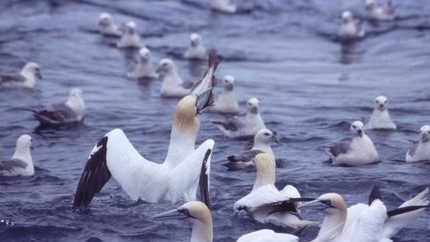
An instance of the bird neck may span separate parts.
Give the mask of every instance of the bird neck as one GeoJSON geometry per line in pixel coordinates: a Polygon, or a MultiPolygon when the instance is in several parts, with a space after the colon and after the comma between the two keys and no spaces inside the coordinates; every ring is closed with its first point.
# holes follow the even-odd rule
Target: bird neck
{"type": "Polygon", "coordinates": [[[66,105],[69,107],[81,117],[84,115],[85,105],[85,104],[83,99],[78,97],[71,97],[67,100],[66,105]]]}
{"type": "Polygon", "coordinates": [[[22,70],[20,73],[21,75],[25,77],[26,81],[25,82],[27,86],[32,87],[34,86],[37,78],[34,73],[31,72],[26,70],[22,70]]]}
{"type": "Polygon", "coordinates": [[[193,222],[191,240],[189,241],[194,242],[212,242],[213,240],[213,225],[211,219],[207,221],[203,221],[197,220],[193,222]]]}
{"type": "Polygon", "coordinates": [[[321,237],[329,239],[333,239],[341,235],[344,225],[346,221],[346,214],[347,216],[346,210],[337,210],[336,212],[332,213],[326,213],[326,214],[317,237],[321,237]]]}
{"type": "Polygon", "coordinates": [[[179,75],[175,66],[173,66],[172,69],[167,72],[165,77],[164,79],[165,81],[169,81],[170,84],[170,82],[182,84],[182,80],[180,79],[179,75]]]}
{"type": "Polygon", "coordinates": [[[275,172],[276,166],[275,162],[266,161],[264,162],[256,162],[256,178],[253,189],[254,190],[262,186],[267,185],[269,184],[274,185],[276,177],[276,173],[275,172]]]}

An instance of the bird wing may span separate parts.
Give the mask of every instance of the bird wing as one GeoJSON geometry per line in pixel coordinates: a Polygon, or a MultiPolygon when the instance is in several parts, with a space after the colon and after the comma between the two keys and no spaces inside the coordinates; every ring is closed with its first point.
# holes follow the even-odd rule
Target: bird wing
{"type": "Polygon", "coordinates": [[[69,123],[78,122],[77,116],[73,110],[70,107],[63,103],[59,103],[61,104],[55,104],[48,107],[35,113],[34,114],[35,118],[43,125],[56,125],[69,123]]]}
{"type": "Polygon", "coordinates": [[[342,142],[340,143],[336,143],[331,147],[326,150],[331,156],[336,157],[341,154],[344,154],[348,152],[350,147],[350,142],[342,142]]]}
{"type": "Polygon", "coordinates": [[[232,118],[224,121],[220,120],[216,120],[212,121],[216,126],[224,132],[227,131],[237,131],[241,128],[245,126],[244,125],[239,119],[235,118],[232,118]]]}
{"type": "Polygon", "coordinates": [[[261,230],[255,231],[244,235],[240,237],[237,241],[238,242],[280,242],[278,241],[287,242],[298,242],[299,240],[300,239],[296,236],[290,234],[282,233],[277,233],[272,230],[268,229],[263,229],[261,230]]]}
{"type": "Polygon", "coordinates": [[[17,167],[22,168],[26,168],[27,166],[27,164],[21,160],[17,159],[12,159],[10,160],[2,160],[0,163],[0,171],[8,171],[12,170],[17,167]]]}
{"type": "Polygon", "coordinates": [[[238,200],[235,204],[234,207],[235,210],[248,209],[252,210],[261,206],[266,205],[282,202],[289,199],[286,196],[279,192],[279,191],[273,184],[269,184],[260,187],[252,191],[252,192],[238,200]]]}
{"type": "Polygon", "coordinates": [[[26,79],[23,75],[19,74],[5,74],[0,76],[0,84],[6,83],[10,83],[15,82],[23,83],[27,80],[26,79]]]}
{"type": "Polygon", "coordinates": [[[240,162],[238,161],[245,162],[250,161],[254,159],[257,154],[262,153],[262,151],[257,149],[250,149],[252,150],[248,150],[240,154],[236,155],[232,155],[227,157],[228,161],[233,162],[240,162]]]}
{"type": "Polygon", "coordinates": [[[198,94],[203,92],[204,91],[214,87],[216,84],[216,79],[214,75],[214,73],[219,63],[219,60],[217,54],[215,50],[211,50],[209,53],[208,65],[209,65],[208,69],[204,74],[201,80],[197,81],[191,88],[191,94],[198,94]]]}
{"type": "Polygon", "coordinates": [[[410,148],[409,152],[408,152],[411,157],[413,157],[419,145],[419,141],[413,141],[413,146],[410,148]]]}

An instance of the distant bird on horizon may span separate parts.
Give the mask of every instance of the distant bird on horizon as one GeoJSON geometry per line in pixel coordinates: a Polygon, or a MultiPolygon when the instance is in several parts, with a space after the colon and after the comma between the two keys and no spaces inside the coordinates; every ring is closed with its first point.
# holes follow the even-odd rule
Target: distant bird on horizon
{"type": "Polygon", "coordinates": [[[133,70],[127,74],[128,77],[137,79],[140,78],[146,78],[157,79],[159,76],[155,71],[151,62],[151,54],[150,50],[144,47],[139,50],[139,57],[140,57],[138,61],[135,65],[133,70]]]}
{"type": "Polygon", "coordinates": [[[200,35],[196,33],[192,33],[190,36],[190,45],[189,47],[184,54],[184,58],[189,59],[195,59],[204,60],[208,58],[208,52],[207,50],[202,43],[202,41],[200,35]]]}
{"type": "Polygon", "coordinates": [[[388,0],[387,3],[386,7],[384,8],[375,0],[366,0],[365,4],[366,6],[367,15],[370,20],[377,21],[384,21],[393,20],[395,17],[395,7],[392,1],[388,0]]]}
{"type": "Polygon", "coordinates": [[[364,37],[365,33],[364,26],[363,28],[362,22],[358,21],[359,20],[354,19],[352,13],[349,11],[343,11],[341,17],[341,24],[339,29],[338,36],[343,40],[348,40],[360,38],[364,37]]]}
{"type": "Polygon", "coordinates": [[[183,97],[189,94],[191,90],[192,83],[186,83],[190,85],[186,86],[184,82],[179,75],[177,68],[173,60],[168,58],[165,58],[161,60],[157,69],[157,73],[163,72],[164,74],[161,87],[161,97],[183,97]]]}
{"type": "Polygon", "coordinates": [[[211,107],[211,110],[216,112],[223,113],[228,113],[235,114],[239,113],[239,104],[235,96],[234,91],[234,87],[235,79],[234,77],[230,75],[226,75],[223,80],[223,88],[222,92],[218,95],[216,97],[215,101],[214,106],[211,107]]]}
{"type": "Polygon", "coordinates": [[[225,13],[232,14],[236,12],[237,10],[236,0],[210,0],[210,5],[211,9],[217,11],[225,13]]]}
{"type": "Polygon", "coordinates": [[[33,62],[28,62],[22,69],[19,73],[13,74],[0,74],[0,87],[17,87],[34,88],[36,81],[42,79],[42,77],[39,65],[33,62]]]}
{"type": "Polygon", "coordinates": [[[5,160],[2,159],[0,162],[0,176],[30,176],[34,175],[34,168],[33,161],[31,155],[31,151],[33,148],[32,144],[33,140],[30,135],[24,134],[19,137],[16,142],[16,146],[15,151],[11,159],[5,160]]]}
{"type": "Polygon", "coordinates": [[[367,129],[389,129],[393,130],[397,129],[397,127],[392,121],[389,114],[388,109],[388,99],[384,96],[380,96],[376,97],[374,101],[374,109],[372,114],[366,123],[364,128],[367,129]]]}
{"type": "Polygon", "coordinates": [[[144,46],[141,41],[140,37],[136,29],[136,23],[132,21],[128,21],[124,26],[124,30],[118,43],[117,42],[117,47],[120,48],[137,48],[139,49],[144,47],[144,46]]]}
{"type": "Polygon", "coordinates": [[[98,28],[100,34],[108,36],[114,36],[118,37],[122,35],[122,33],[120,29],[115,23],[111,15],[108,13],[107,13],[104,12],[99,15],[98,28]]]}
{"type": "Polygon", "coordinates": [[[413,146],[407,151],[406,156],[405,158],[406,162],[429,161],[430,161],[430,125],[423,125],[420,129],[419,140],[414,142],[413,146]]]}

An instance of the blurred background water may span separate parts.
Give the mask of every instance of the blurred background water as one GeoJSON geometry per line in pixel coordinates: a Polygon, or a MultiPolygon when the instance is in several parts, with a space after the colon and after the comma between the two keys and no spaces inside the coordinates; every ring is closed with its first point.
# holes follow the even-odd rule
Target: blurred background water
{"type": "MultiPolygon", "coordinates": [[[[229,73],[236,77],[236,92],[244,115],[246,99],[254,96],[259,98],[263,117],[268,127],[276,131],[282,143],[273,148],[279,161],[276,184],[279,188],[292,183],[306,196],[315,196],[327,192],[341,192],[349,205],[366,201],[372,185],[381,185],[383,200],[390,210],[430,185],[430,162],[408,164],[404,162],[404,156],[421,126],[430,122],[430,4],[426,0],[396,1],[398,18],[391,22],[376,24],[366,23],[367,37],[351,45],[341,45],[336,39],[340,12],[349,9],[360,18],[365,18],[364,1],[313,1],[283,0],[238,1],[239,12],[233,16],[209,11],[208,1],[124,1],[114,0],[44,1],[2,0],[0,4],[0,72],[18,71],[28,60],[40,63],[44,79],[36,84],[36,90],[4,89],[0,91],[0,120],[1,158],[8,158],[13,154],[16,138],[23,133],[31,133],[36,143],[32,155],[37,170],[34,177],[1,178],[0,202],[1,218],[14,221],[16,226],[1,225],[1,241],[189,241],[190,226],[179,221],[156,222],[149,219],[152,215],[180,205],[164,204],[134,204],[112,179],[94,199],[87,214],[76,213],[71,207],[77,183],[92,147],[106,132],[114,128],[122,128],[140,153],[151,160],[163,161],[166,153],[173,111],[178,99],[162,99],[159,92],[161,80],[144,82],[127,79],[126,74],[131,68],[132,61],[137,58],[136,51],[122,51],[115,47],[116,39],[101,37],[96,29],[99,13],[110,12],[118,24],[131,20],[136,22],[143,41],[151,50],[154,63],[167,56],[173,58],[184,80],[198,80],[206,68],[206,62],[191,62],[181,57],[188,45],[190,32],[200,32],[205,45],[217,48],[222,59],[217,73],[218,79],[229,73]],[[329,158],[320,149],[349,136],[349,123],[371,114],[374,97],[382,94],[389,98],[391,117],[398,126],[398,131],[367,131],[380,153],[380,163],[362,167],[335,167],[324,162],[329,158]],[[15,110],[20,107],[38,108],[65,100],[71,87],[83,88],[87,108],[85,122],[74,129],[36,130],[38,124],[28,112],[15,110]]],[[[250,219],[233,213],[233,203],[252,189],[255,174],[253,170],[229,172],[221,165],[229,155],[249,147],[252,141],[226,139],[209,121],[224,117],[214,113],[204,113],[198,143],[212,137],[216,143],[212,159],[211,192],[213,207],[215,241],[234,241],[242,234],[266,227],[287,232],[292,230],[258,224],[250,219]]],[[[430,215],[428,211],[394,237],[394,242],[428,241],[430,215]]],[[[318,229],[310,228],[303,231],[301,241],[308,241],[315,237],[318,229]]],[[[304,211],[304,217],[321,220],[323,215],[314,211],[304,211]]]]}

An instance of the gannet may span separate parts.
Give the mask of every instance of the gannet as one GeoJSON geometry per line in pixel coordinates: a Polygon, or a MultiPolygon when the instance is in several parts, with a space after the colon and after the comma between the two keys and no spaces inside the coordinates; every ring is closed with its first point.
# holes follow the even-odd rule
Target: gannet
{"type": "Polygon", "coordinates": [[[266,127],[264,122],[260,114],[259,109],[259,100],[254,97],[248,100],[247,105],[247,112],[246,116],[242,121],[237,118],[229,119],[225,121],[218,120],[212,121],[223,133],[224,135],[232,138],[237,137],[254,136],[258,131],[266,127]]]}
{"type": "Polygon", "coordinates": [[[237,8],[236,4],[236,0],[210,0],[210,6],[213,10],[225,13],[229,13],[231,14],[236,12],[237,8]]]}
{"type": "Polygon", "coordinates": [[[139,50],[139,60],[134,67],[133,71],[130,72],[126,75],[130,78],[134,78],[138,79],[139,78],[148,78],[157,79],[158,75],[153,68],[151,61],[151,55],[150,50],[144,47],[139,50]]]}
{"type": "MultiPolygon", "coordinates": [[[[188,219],[192,223],[191,242],[213,242],[213,222],[211,212],[207,206],[201,202],[197,201],[190,201],[175,209],[161,213],[152,217],[154,219],[181,219],[179,220],[188,219]]],[[[299,242],[298,237],[284,233],[276,233],[272,230],[267,229],[263,229],[241,236],[236,242],[279,242],[299,242]]]]}
{"type": "Polygon", "coordinates": [[[112,17],[109,13],[102,13],[99,15],[98,28],[100,34],[110,36],[121,36],[122,33],[121,32],[117,25],[115,23],[112,17]]]}
{"type": "Polygon", "coordinates": [[[239,104],[235,96],[234,91],[234,84],[235,80],[233,76],[229,75],[226,75],[223,80],[223,89],[221,93],[216,98],[214,105],[211,109],[211,110],[222,113],[230,113],[235,114],[239,113],[239,104]]]}
{"type": "Polygon", "coordinates": [[[35,110],[26,108],[24,109],[33,112],[34,117],[39,121],[41,126],[54,126],[74,124],[83,121],[85,112],[85,105],[83,97],[83,91],[79,88],[72,88],[69,93],[69,97],[65,103],[61,103],[50,105],[41,110],[35,110]]]}
{"type": "Polygon", "coordinates": [[[351,142],[336,143],[330,148],[326,149],[326,153],[330,156],[333,164],[338,165],[344,165],[355,166],[364,165],[376,162],[379,158],[378,153],[372,141],[364,132],[363,127],[363,123],[360,121],[355,121],[350,125],[350,130],[353,136],[351,142]]]}
{"type": "Polygon", "coordinates": [[[379,5],[377,1],[375,0],[366,0],[366,9],[368,17],[370,20],[379,21],[385,21],[394,19],[395,15],[395,7],[392,2],[392,1],[389,0],[385,9],[379,5]]]}
{"type": "MultiPolygon", "coordinates": [[[[140,155],[130,142],[121,129],[114,129],[105,135],[92,150],[77,187],[73,208],[84,208],[88,206],[95,194],[99,192],[111,176],[116,180],[132,200],[141,200],[154,203],[166,200],[175,202],[182,198],[187,201],[195,200],[199,183],[202,190],[207,192],[211,154],[214,144],[214,140],[208,139],[195,150],[195,142],[200,126],[199,114],[213,104],[212,84],[207,84],[207,89],[197,94],[190,94],[181,99],[176,106],[167,154],[163,163],[156,163],[148,160],[140,155]]],[[[210,68],[203,77],[202,83],[212,83],[213,75],[219,60],[210,58],[210,68]]]]}
{"type": "Polygon", "coordinates": [[[15,152],[10,160],[1,160],[0,165],[0,176],[30,176],[34,175],[34,167],[30,151],[33,147],[32,144],[33,140],[30,135],[25,134],[20,136],[17,140],[16,145],[15,152]]]}
{"type": "Polygon", "coordinates": [[[276,165],[274,156],[266,153],[261,153],[256,155],[255,159],[256,173],[256,179],[252,191],[247,195],[237,201],[234,206],[234,211],[239,211],[243,210],[252,212],[253,219],[261,223],[268,223],[284,227],[301,228],[307,226],[317,226],[317,222],[300,220],[298,214],[297,207],[302,199],[298,190],[293,185],[287,185],[280,191],[274,186],[275,182],[275,173],[276,165]]]}
{"type": "Polygon", "coordinates": [[[429,125],[425,125],[420,128],[420,138],[419,140],[414,142],[414,144],[411,149],[408,150],[405,158],[406,162],[426,161],[430,161],[430,127],[429,125]]]}
{"type": "Polygon", "coordinates": [[[184,58],[189,59],[203,59],[203,60],[208,58],[208,53],[207,49],[203,46],[200,35],[196,33],[192,33],[190,36],[190,45],[189,47],[184,54],[184,58]]]}
{"type": "Polygon", "coordinates": [[[351,39],[360,38],[364,36],[365,32],[361,22],[358,21],[354,19],[352,13],[349,11],[343,11],[341,17],[341,23],[338,34],[341,39],[347,39],[345,40],[351,39]]]}
{"type": "Polygon", "coordinates": [[[136,25],[135,22],[130,21],[125,24],[123,33],[122,34],[121,38],[117,44],[118,49],[119,48],[143,48],[144,46],[141,42],[140,36],[139,35],[136,29],[136,25]]]}
{"type": "Polygon", "coordinates": [[[261,129],[254,137],[254,144],[251,149],[236,155],[232,155],[227,157],[229,163],[223,165],[229,168],[229,170],[236,170],[243,169],[250,166],[254,166],[254,159],[257,154],[262,153],[266,153],[274,156],[271,146],[270,147],[271,142],[279,142],[276,137],[271,130],[267,129],[261,129]]]}
{"type": "Polygon", "coordinates": [[[19,87],[34,88],[35,84],[37,80],[41,80],[42,78],[41,72],[39,67],[37,63],[32,62],[28,62],[22,69],[20,73],[14,74],[10,74],[0,75],[0,86],[11,87],[19,87]]]}
{"type": "Polygon", "coordinates": [[[375,98],[374,102],[374,109],[372,114],[365,126],[364,128],[367,129],[395,129],[397,128],[395,124],[391,121],[390,116],[388,110],[388,99],[384,96],[379,96],[375,98]]]}
{"type": "Polygon", "coordinates": [[[176,66],[172,60],[168,58],[165,58],[161,60],[157,69],[157,72],[164,72],[164,75],[161,87],[161,97],[183,97],[189,94],[191,86],[185,88],[183,80],[180,77],[177,70],[176,66]]]}

